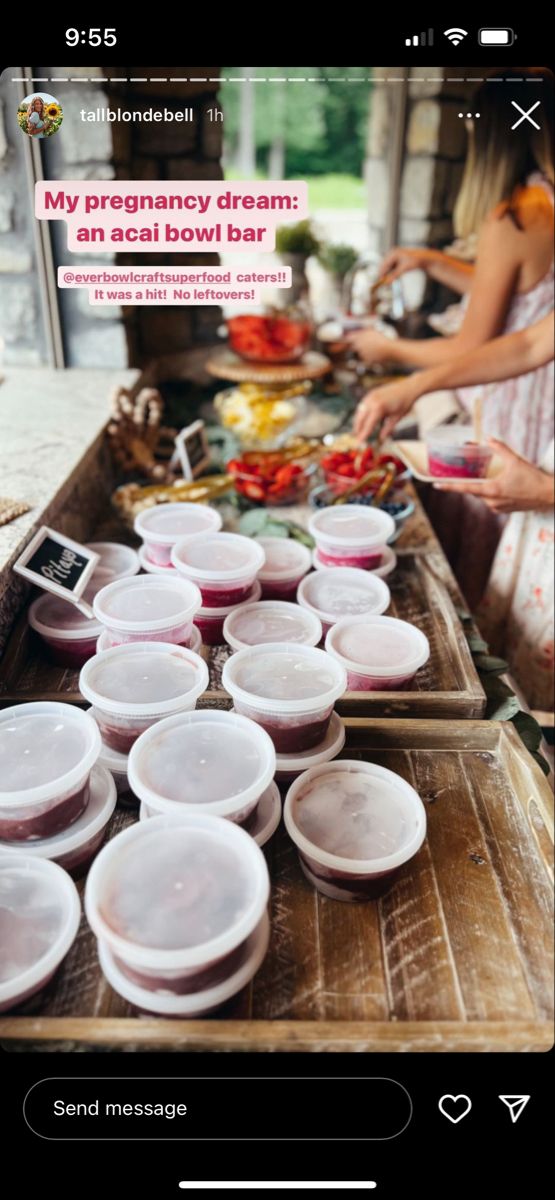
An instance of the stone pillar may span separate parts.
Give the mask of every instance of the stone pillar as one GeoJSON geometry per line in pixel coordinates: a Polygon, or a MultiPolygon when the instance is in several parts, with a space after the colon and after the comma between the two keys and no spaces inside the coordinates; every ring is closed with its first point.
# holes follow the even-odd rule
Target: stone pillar
{"type": "MultiPolygon", "coordinates": [[[[441,248],[453,238],[452,211],[461,182],[466,149],[465,121],[458,117],[464,92],[464,85],[447,81],[445,68],[410,68],[407,116],[404,140],[403,168],[400,186],[398,242],[405,245],[423,245],[441,248]]],[[[403,85],[387,81],[388,77],[401,75],[399,69],[379,68],[374,73],[376,83],[372,92],[368,140],[368,155],[365,171],[368,189],[369,216],[372,246],[380,253],[385,250],[384,240],[385,218],[390,204],[388,158],[397,88],[403,85]]],[[[410,307],[416,307],[422,302],[426,281],[420,276],[410,274],[404,281],[405,294],[410,307]]]]}
{"type": "Polygon", "coordinates": [[[0,357],[8,365],[36,366],[47,363],[47,352],[40,316],[40,293],[34,245],[31,207],[29,202],[25,163],[24,134],[18,126],[16,112],[20,97],[17,84],[12,83],[10,77],[15,72],[7,72],[0,84],[0,343],[3,347],[0,357]]]}
{"type": "MultiPolygon", "coordinates": [[[[149,180],[222,180],[222,123],[211,118],[218,108],[217,99],[219,67],[167,69],[167,75],[185,75],[201,80],[197,82],[137,83],[109,84],[109,105],[133,108],[152,105],[177,109],[193,107],[193,122],[114,125],[114,158],[116,178],[133,178],[149,180]]],[[[182,374],[183,356],[193,361],[198,357],[205,357],[203,347],[216,341],[216,329],[222,320],[219,307],[141,307],[124,309],[130,363],[143,366],[156,359],[158,379],[182,374]]],[[[116,256],[120,263],[130,265],[148,265],[153,263],[177,266],[218,265],[217,254],[160,253],[156,255],[132,252],[116,256]]],[[[136,73],[148,78],[160,74],[157,68],[142,68],[136,73]]],[[[114,70],[113,75],[135,75],[134,71],[114,70]]]]}

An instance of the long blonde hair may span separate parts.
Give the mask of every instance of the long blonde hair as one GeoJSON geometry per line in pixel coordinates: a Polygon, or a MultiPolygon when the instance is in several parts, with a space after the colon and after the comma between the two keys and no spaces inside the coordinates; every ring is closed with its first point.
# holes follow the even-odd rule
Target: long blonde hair
{"type": "Polygon", "coordinates": [[[523,82],[511,84],[510,91],[505,84],[490,83],[489,79],[505,79],[505,72],[495,73],[481,85],[472,102],[472,109],[481,115],[473,122],[463,177],[453,214],[454,228],[458,236],[465,237],[475,234],[488,214],[502,204],[518,226],[514,203],[519,191],[533,172],[539,172],[553,184],[554,178],[553,151],[553,79],[549,72],[541,68],[519,68],[518,73],[523,82]],[[512,119],[517,120],[520,111],[510,103],[514,101],[526,113],[537,98],[540,102],[539,131],[524,119],[516,129],[511,130],[512,119]],[[531,88],[528,83],[532,79],[542,80],[541,84],[531,88]]]}
{"type": "Polygon", "coordinates": [[[41,106],[40,118],[43,122],[45,118],[45,103],[38,94],[30,99],[27,109],[27,127],[29,130],[30,124],[30,117],[34,109],[35,102],[38,100],[41,106]]]}

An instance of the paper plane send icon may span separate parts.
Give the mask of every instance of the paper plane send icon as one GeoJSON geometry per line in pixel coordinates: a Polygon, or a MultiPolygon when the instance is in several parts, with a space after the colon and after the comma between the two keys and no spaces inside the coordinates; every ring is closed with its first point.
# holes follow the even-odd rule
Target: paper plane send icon
{"type": "Polygon", "coordinates": [[[530,1099],[530,1095],[500,1095],[499,1098],[509,1109],[511,1120],[514,1125],[524,1110],[527,1104],[530,1099]]]}

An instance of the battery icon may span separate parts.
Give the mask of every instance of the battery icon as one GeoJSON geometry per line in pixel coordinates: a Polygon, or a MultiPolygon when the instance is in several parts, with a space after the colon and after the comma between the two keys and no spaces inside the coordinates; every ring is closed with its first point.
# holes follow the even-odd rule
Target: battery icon
{"type": "Polygon", "coordinates": [[[500,46],[502,47],[512,45],[516,37],[514,31],[510,28],[488,28],[480,28],[478,39],[480,45],[491,47],[492,46],[500,46]]]}

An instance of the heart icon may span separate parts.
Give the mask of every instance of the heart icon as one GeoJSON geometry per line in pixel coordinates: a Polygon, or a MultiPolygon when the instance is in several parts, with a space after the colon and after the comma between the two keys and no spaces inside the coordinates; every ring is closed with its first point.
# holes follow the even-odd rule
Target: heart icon
{"type": "Polygon", "coordinates": [[[456,1124],[466,1117],[472,1108],[472,1104],[470,1099],[467,1095],[461,1094],[456,1096],[447,1094],[441,1097],[438,1106],[441,1112],[451,1123],[456,1124]]]}

